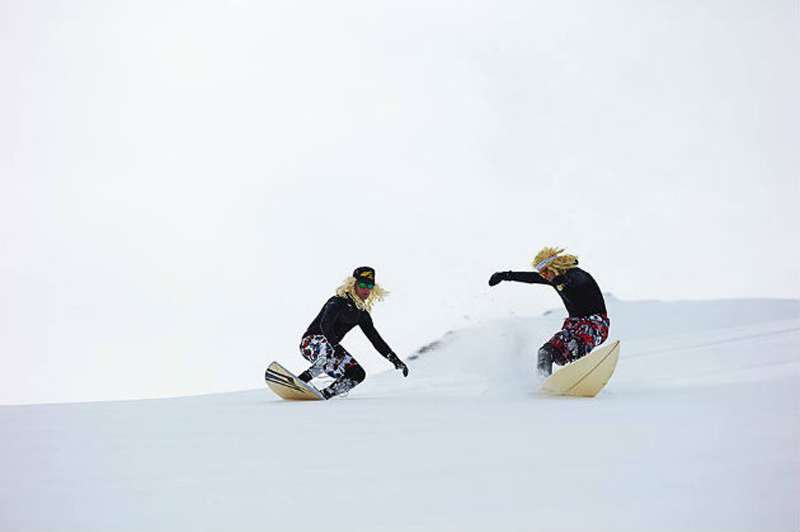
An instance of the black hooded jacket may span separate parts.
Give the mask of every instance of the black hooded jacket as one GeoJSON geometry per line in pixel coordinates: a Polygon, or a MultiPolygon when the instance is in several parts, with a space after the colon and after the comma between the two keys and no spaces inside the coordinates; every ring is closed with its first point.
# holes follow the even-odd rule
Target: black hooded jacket
{"type": "Polygon", "coordinates": [[[606,314],[606,307],[602,293],[598,285],[589,273],[577,267],[568,270],[563,274],[555,277],[552,283],[548,281],[537,272],[506,272],[505,279],[532,284],[548,284],[555,288],[565,305],[570,317],[583,317],[598,314],[606,314]]]}
{"type": "Polygon", "coordinates": [[[359,326],[375,348],[382,356],[391,359],[392,351],[376,330],[371,317],[367,311],[359,309],[350,297],[342,297],[337,295],[330,298],[325,304],[319,313],[309,326],[304,336],[313,335],[324,335],[331,345],[336,347],[346,334],[357,325],[359,326]]]}

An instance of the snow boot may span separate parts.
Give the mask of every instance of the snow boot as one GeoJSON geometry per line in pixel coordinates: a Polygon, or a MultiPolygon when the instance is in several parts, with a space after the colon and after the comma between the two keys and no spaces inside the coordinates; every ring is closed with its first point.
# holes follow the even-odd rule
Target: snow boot
{"type": "Polygon", "coordinates": [[[343,395],[362,382],[366,376],[364,369],[358,364],[347,369],[342,377],[321,391],[322,395],[327,399],[336,396],[343,395]]]}
{"type": "Polygon", "coordinates": [[[537,371],[542,378],[548,378],[552,373],[552,368],[554,359],[558,353],[554,347],[550,344],[546,343],[538,350],[537,371]]]}

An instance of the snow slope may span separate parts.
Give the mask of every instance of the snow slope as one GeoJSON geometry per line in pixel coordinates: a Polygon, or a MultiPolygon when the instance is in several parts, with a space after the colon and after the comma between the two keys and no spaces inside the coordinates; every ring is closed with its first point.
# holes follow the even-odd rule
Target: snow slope
{"type": "Polygon", "coordinates": [[[394,371],[373,374],[347,397],[325,403],[284,403],[264,389],[180,399],[0,407],[0,530],[70,531],[75,530],[364,530],[671,530],[800,530],[800,358],[800,303],[786,300],[746,300],[698,302],[622,302],[609,298],[613,337],[623,340],[617,372],[597,399],[539,397],[533,373],[533,352],[561,323],[561,310],[541,316],[492,322],[445,334],[438,342],[407,356],[411,373],[407,380],[394,371]]]}

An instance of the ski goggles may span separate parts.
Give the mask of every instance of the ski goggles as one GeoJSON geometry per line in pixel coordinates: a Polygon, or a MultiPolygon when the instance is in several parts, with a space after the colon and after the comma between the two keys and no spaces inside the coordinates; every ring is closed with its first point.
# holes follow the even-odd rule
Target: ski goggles
{"type": "Polygon", "coordinates": [[[366,288],[370,290],[371,290],[374,288],[374,284],[371,283],[359,282],[357,284],[359,288],[363,288],[362,289],[366,288]]]}

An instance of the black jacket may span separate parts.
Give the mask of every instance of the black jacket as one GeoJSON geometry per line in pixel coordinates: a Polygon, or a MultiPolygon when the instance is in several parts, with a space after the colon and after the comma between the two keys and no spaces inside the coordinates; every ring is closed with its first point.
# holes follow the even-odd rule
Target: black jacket
{"type": "Polygon", "coordinates": [[[552,283],[548,281],[537,272],[506,272],[505,280],[522,282],[532,284],[548,284],[555,288],[565,305],[570,317],[583,317],[598,314],[606,314],[606,307],[601,290],[590,274],[579,268],[572,268],[562,275],[555,277],[552,283]]]}
{"type": "Polygon", "coordinates": [[[358,325],[378,352],[383,356],[391,359],[392,350],[381,337],[375,328],[370,315],[367,311],[359,309],[350,297],[342,297],[337,295],[330,298],[325,304],[319,313],[309,326],[304,336],[322,334],[335,347],[352,328],[358,325]]]}

